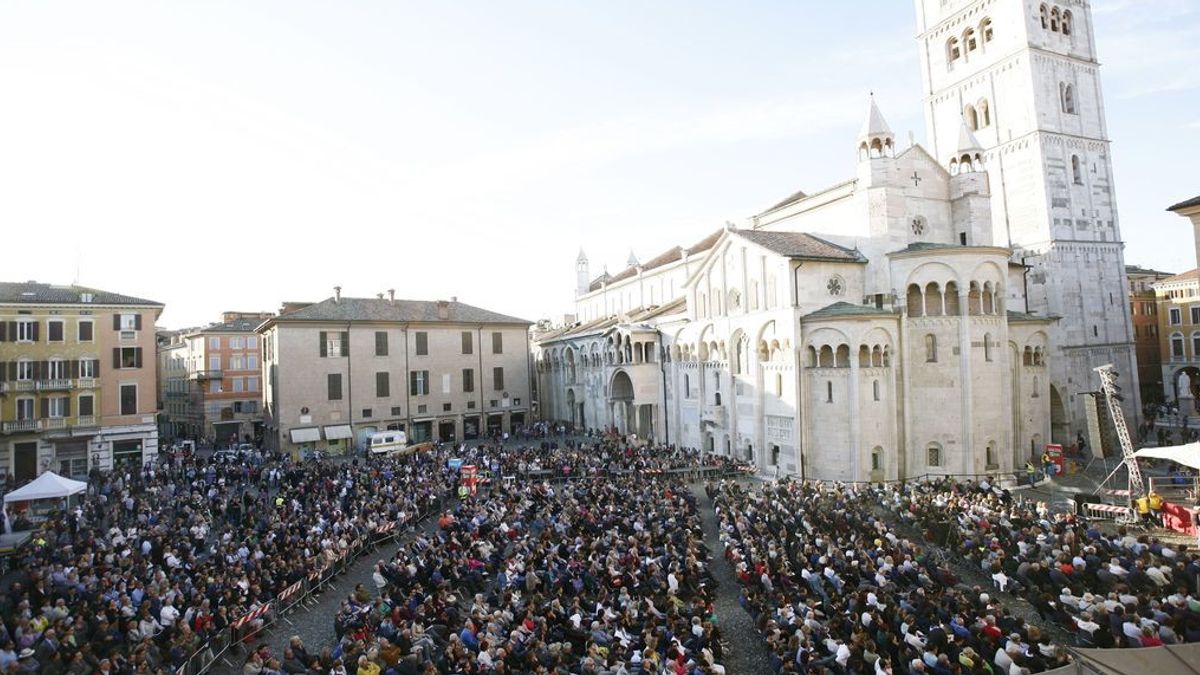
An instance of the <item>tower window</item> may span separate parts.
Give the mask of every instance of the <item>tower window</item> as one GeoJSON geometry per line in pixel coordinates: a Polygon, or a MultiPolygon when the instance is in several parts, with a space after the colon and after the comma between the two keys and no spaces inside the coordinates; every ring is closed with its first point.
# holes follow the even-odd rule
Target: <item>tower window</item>
{"type": "Polygon", "coordinates": [[[968,28],[963,35],[963,45],[966,52],[969,53],[975,51],[978,47],[977,36],[975,30],[972,28],[968,28]]]}
{"type": "Polygon", "coordinates": [[[1059,32],[1059,11],[1057,7],[1056,7],[1051,10],[1050,15],[1050,28],[1051,32],[1059,32]]]}
{"type": "Polygon", "coordinates": [[[1040,17],[1040,24],[1042,29],[1045,30],[1049,28],[1049,11],[1047,5],[1042,4],[1039,11],[1040,17]]]}
{"type": "Polygon", "coordinates": [[[1069,10],[1065,10],[1062,15],[1061,30],[1062,34],[1068,36],[1072,34],[1072,14],[1069,10]]]}
{"type": "Polygon", "coordinates": [[[980,24],[980,31],[982,40],[985,44],[992,41],[994,36],[993,33],[993,27],[990,18],[984,18],[980,24]]]}
{"type": "Polygon", "coordinates": [[[926,358],[926,362],[937,362],[937,342],[936,337],[932,334],[927,334],[925,338],[926,358]]]}
{"type": "Polygon", "coordinates": [[[978,124],[979,128],[984,128],[990,126],[990,109],[987,99],[980,99],[977,104],[976,109],[978,120],[978,124]]]}
{"type": "Polygon", "coordinates": [[[827,381],[827,385],[826,392],[827,393],[826,402],[833,403],[833,387],[831,381],[827,381]]]}
{"type": "Polygon", "coordinates": [[[958,38],[952,36],[947,43],[947,60],[951,65],[961,57],[961,50],[958,38]]]}
{"type": "Polygon", "coordinates": [[[1075,98],[1072,84],[1063,83],[1060,85],[1062,101],[1062,111],[1069,114],[1076,114],[1075,98]]]}
{"type": "Polygon", "coordinates": [[[967,125],[971,130],[978,130],[979,126],[979,120],[977,111],[973,106],[967,105],[964,111],[964,118],[967,125]]]}
{"type": "Polygon", "coordinates": [[[1083,185],[1081,165],[1078,155],[1072,155],[1071,162],[1073,181],[1075,185],[1083,185]]]}

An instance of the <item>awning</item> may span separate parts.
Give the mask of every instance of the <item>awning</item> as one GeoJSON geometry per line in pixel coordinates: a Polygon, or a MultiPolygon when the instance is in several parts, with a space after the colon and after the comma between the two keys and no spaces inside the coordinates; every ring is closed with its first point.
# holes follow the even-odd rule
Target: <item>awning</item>
{"type": "Polygon", "coordinates": [[[321,441],[320,427],[313,427],[311,428],[290,429],[291,441],[294,443],[308,443],[321,441]]]}
{"type": "Polygon", "coordinates": [[[324,427],[326,440],[352,439],[353,435],[352,430],[350,425],[334,425],[324,427]]]}
{"type": "Polygon", "coordinates": [[[1193,468],[1200,469],[1200,442],[1183,445],[1163,447],[1144,448],[1135,452],[1134,456],[1140,458],[1155,458],[1169,460],[1193,468]]]}
{"type": "Polygon", "coordinates": [[[26,485],[5,495],[3,501],[6,503],[47,499],[64,498],[84,491],[87,487],[87,483],[63,477],[51,471],[43,473],[34,480],[26,485]]]}

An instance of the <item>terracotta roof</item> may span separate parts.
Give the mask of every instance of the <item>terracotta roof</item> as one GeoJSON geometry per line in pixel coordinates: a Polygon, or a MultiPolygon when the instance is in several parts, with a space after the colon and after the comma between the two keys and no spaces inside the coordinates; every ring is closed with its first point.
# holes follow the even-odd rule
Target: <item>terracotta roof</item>
{"type": "Polygon", "coordinates": [[[1173,205],[1166,210],[1170,211],[1175,211],[1197,206],[1200,206],[1200,195],[1197,196],[1173,205]]]}
{"type": "Polygon", "coordinates": [[[780,232],[756,230],[740,230],[736,233],[754,243],[786,257],[811,260],[861,263],[867,260],[857,251],[842,247],[807,233],[795,232],[780,232]]]}
{"type": "Polygon", "coordinates": [[[159,302],[76,285],[55,285],[31,281],[27,282],[0,282],[0,302],[7,303],[52,304],[90,304],[113,305],[150,305],[163,306],[159,302]],[[90,303],[84,303],[82,297],[85,293],[92,296],[90,303]]]}
{"type": "Polygon", "coordinates": [[[797,191],[778,203],[766,209],[767,212],[785,207],[806,198],[808,195],[802,191],[797,191]]]}
{"type": "Polygon", "coordinates": [[[1200,278],[1200,268],[1197,268],[1159,280],[1159,283],[1168,283],[1185,281],[1200,278]]]}
{"type": "Polygon", "coordinates": [[[371,321],[428,323],[449,322],[468,323],[531,324],[526,320],[501,314],[455,301],[446,302],[447,319],[439,318],[439,301],[391,300],[375,298],[354,298],[342,297],[339,301],[329,298],[268,321],[371,321]]]}
{"type": "Polygon", "coordinates": [[[205,333],[216,333],[239,332],[249,333],[254,332],[257,327],[263,323],[265,319],[240,319],[235,321],[213,324],[203,328],[198,332],[205,333]]]}
{"type": "MultiPolygon", "coordinates": [[[[679,246],[675,246],[649,260],[641,265],[643,272],[649,271],[677,261],[682,260],[684,250],[688,251],[689,255],[699,253],[710,249],[719,238],[724,229],[719,229],[690,247],[684,248],[679,246]]],[[[637,275],[637,267],[631,265],[615,275],[610,276],[606,274],[598,277],[589,284],[589,291],[599,290],[603,283],[613,284],[637,275]]]]}
{"type": "Polygon", "coordinates": [[[1127,276],[1138,275],[1144,275],[1160,277],[1167,277],[1172,276],[1172,273],[1162,271],[1149,268],[1144,268],[1137,265],[1125,265],[1127,276]]]}

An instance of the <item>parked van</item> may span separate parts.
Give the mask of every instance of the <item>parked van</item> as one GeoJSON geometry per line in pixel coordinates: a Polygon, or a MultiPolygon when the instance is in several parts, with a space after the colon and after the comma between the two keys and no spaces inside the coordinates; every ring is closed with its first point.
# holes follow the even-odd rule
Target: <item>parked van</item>
{"type": "Polygon", "coordinates": [[[407,437],[405,431],[391,430],[372,434],[369,440],[368,447],[368,451],[370,455],[395,454],[402,454],[408,451],[407,437]]]}

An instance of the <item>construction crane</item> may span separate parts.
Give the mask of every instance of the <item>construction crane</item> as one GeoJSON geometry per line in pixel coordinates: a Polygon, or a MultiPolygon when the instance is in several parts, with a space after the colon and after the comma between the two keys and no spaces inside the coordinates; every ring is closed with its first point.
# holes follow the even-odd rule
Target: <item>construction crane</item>
{"type": "MultiPolygon", "coordinates": [[[[1134,447],[1126,425],[1118,394],[1119,388],[1116,384],[1117,375],[1111,363],[1094,369],[1098,373],[1101,383],[1101,391],[1121,447],[1123,462],[1104,480],[1105,484],[1123,464],[1127,470],[1129,499],[1131,503],[1145,494],[1144,482],[1134,454],[1134,447]]],[[[1136,520],[1135,510],[1131,507],[1124,521],[1131,522],[1136,520]]]]}

